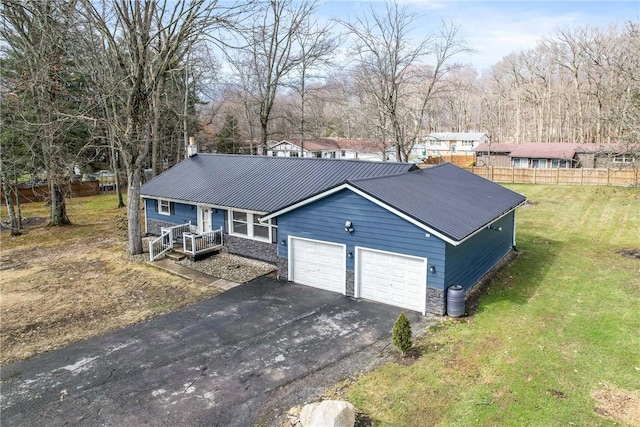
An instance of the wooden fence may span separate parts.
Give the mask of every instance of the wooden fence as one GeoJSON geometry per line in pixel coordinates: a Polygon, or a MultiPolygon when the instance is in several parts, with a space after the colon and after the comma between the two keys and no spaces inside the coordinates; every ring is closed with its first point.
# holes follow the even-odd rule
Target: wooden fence
{"type": "MultiPolygon", "coordinates": [[[[65,197],[79,197],[98,194],[101,192],[101,183],[97,179],[92,181],[74,182],[65,186],[65,197]]],[[[49,189],[48,184],[44,184],[38,186],[18,188],[21,203],[30,202],[36,202],[47,201],[49,196],[49,189]]],[[[5,196],[3,191],[0,197],[1,203],[5,203],[5,196]]],[[[13,195],[15,201],[15,196],[13,195]]]]}
{"type": "Polygon", "coordinates": [[[461,167],[465,167],[475,162],[476,158],[475,153],[465,153],[463,154],[450,155],[436,156],[432,156],[425,160],[423,164],[418,164],[419,167],[423,167],[425,165],[433,165],[442,163],[446,162],[454,164],[461,167]]]}
{"type": "Polygon", "coordinates": [[[526,168],[500,167],[465,167],[466,170],[495,182],[506,183],[556,184],[579,185],[591,185],[614,186],[636,187],[640,186],[640,168],[606,168],[592,169],[588,168],[552,169],[526,168]]]}

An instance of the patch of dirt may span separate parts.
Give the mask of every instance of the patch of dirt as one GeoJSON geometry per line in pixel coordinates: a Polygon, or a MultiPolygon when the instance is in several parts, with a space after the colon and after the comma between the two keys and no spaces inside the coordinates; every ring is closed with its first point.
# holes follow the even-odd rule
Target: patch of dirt
{"type": "Polygon", "coordinates": [[[604,389],[596,390],[590,393],[596,404],[595,412],[599,415],[605,418],[627,425],[636,426],[640,426],[640,391],[632,391],[622,390],[607,387],[604,389]]]}
{"type": "Polygon", "coordinates": [[[402,355],[399,351],[395,353],[393,358],[394,362],[400,365],[404,366],[408,366],[412,365],[418,361],[421,357],[421,353],[418,348],[414,346],[410,349],[406,351],[405,355],[402,355]]]}
{"type": "Polygon", "coordinates": [[[356,418],[355,422],[354,427],[369,427],[373,426],[373,420],[366,414],[357,410],[356,413],[356,418]]]}
{"type": "Polygon", "coordinates": [[[633,249],[620,249],[615,252],[622,256],[627,258],[640,260],[640,248],[637,248],[633,249]]]}
{"type": "Polygon", "coordinates": [[[566,394],[563,392],[558,390],[552,389],[547,390],[547,392],[558,399],[563,400],[567,398],[566,394]]]}

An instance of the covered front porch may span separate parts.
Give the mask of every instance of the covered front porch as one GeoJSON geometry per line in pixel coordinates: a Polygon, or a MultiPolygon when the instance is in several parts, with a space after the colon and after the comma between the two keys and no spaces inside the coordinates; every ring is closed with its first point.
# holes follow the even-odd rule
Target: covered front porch
{"type": "Polygon", "coordinates": [[[223,246],[223,231],[222,227],[208,232],[200,233],[198,227],[188,222],[187,223],[168,227],[162,227],[160,236],[148,242],[149,247],[150,261],[153,261],[172,251],[182,253],[192,260],[196,260],[205,256],[213,252],[219,251],[223,246]]]}

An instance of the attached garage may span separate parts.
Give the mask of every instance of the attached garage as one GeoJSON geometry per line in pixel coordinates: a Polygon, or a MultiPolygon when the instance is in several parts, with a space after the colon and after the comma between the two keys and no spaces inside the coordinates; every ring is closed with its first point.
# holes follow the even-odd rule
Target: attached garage
{"type": "Polygon", "coordinates": [[[426,308],[426,295],[427,259],[395,253],[356,247],[355,272],[355,297],[363,298],[420,312],[425,314],[426,308]]]}
{"type": "Polygon", "coordinates": [[[294,282],[326,290],[345,294],[346,272],[345,258],[346,250],[345,245],[301,238],[289,237],[289,276],[294,282]]]}

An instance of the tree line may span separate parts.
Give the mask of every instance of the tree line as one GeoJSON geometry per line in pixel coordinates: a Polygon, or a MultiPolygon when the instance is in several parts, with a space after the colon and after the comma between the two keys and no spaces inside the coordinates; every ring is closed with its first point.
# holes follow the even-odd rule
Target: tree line
{"type": "MultiPolygon", "coordinates": [[[[509,55],[482,75],[457,59],[471,50],[460,27],[447,21],[436,24],[420,37],[414,37],[415,29],[426,22],[425,17],[392,0],[381,5],[363,4],[359,14],[349,20],[317,21],[318,1],[281,0],[191,1],[147,0],[0,0],[2,81],[0,176],[4,195],[11,194],[22,179],[44,177],[49,185],[50,225],[69,224],[65,203],[65,185],[80,171],[89,171],[97,165],[126,175],[129,253],[142,253],[139,188],[146,170],[154,175],[184,158],[189,137],[195,135],[206,151],[256,153],[272,139],[296,138],[302,147],[306,139],[326,137],[370,139],[384,152],[394,148],[398,160],[408,161],[412,146],[432,131],[481,131],[490,134],[494,142],[610,142],[638,140],[639,109],[640,27],[632,21],[608,28],[563,28],[541,40],[534,49],[509,55]]],[[[13,206],[11,197],[6,197],[14,234],[20,233],[19,206],[13,206]]],[[[125,206],[120,190],[120,206],[125,206]]]]}

